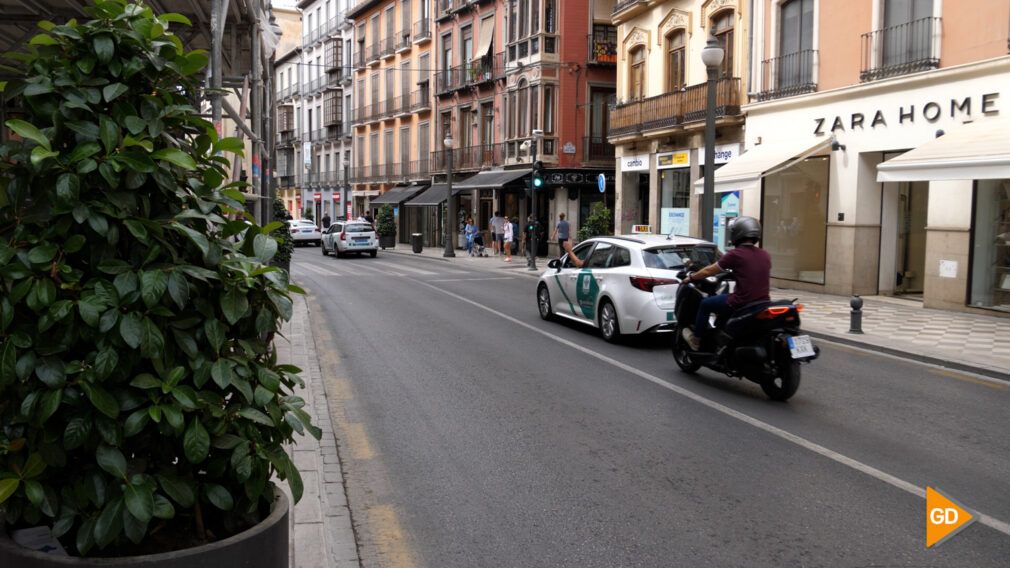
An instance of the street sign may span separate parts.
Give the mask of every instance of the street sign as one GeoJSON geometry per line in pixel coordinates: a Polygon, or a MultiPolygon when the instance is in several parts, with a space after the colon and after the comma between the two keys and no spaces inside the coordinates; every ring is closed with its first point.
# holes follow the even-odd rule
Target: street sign
{"type": "Polygon", "coordinates": [[[599,190],[601,193],[605,192],[606,181],[605,174],[601,172],[598,176],[598,186],[599,190]]]}

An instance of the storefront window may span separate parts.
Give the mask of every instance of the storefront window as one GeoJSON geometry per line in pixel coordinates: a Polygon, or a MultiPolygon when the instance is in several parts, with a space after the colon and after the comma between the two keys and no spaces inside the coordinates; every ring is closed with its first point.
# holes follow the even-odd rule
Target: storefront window
{"type": "Polygon", "coordinates": [[[660,233],[665,234],[675,234],[686,235],[690,234],[690,196],[691,188],[689,168],[673,168],[659,170],[660,184],[660,233]]]}
{"type": "Polygon", "coordinates": [[[803,161],[783,171],[767,176],[764,181],[762,212],[763,234],[762,247],[770,253],[772,260],[772,276],[776,278],[823,284],[825,280],[825,255],[829,161],[827,157],[815,157],[803,161]]]}
{"type": "Polygon", "coordinates": [[[1010,311],[1010,180],[979,180],[976,185],[973,230],[972,273],[970,303],[974,306],[992,308],[1004,311],[1010,311]]]}

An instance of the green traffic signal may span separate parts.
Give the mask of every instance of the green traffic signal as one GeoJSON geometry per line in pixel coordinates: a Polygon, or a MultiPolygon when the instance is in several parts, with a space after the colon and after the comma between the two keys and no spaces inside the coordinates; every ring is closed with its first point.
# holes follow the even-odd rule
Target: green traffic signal
{"type": "Polygon", "coordinates": [[[534,188],[539,188],[543,186],[543,180],[540,176],[537,176],[533,177],[533,184],[534,188]]]}

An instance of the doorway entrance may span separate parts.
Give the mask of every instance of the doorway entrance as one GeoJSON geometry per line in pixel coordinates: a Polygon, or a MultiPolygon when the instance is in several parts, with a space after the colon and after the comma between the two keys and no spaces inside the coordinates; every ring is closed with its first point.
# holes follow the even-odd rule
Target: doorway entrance
{"type": "Polygon", "coordinates": [[[926,227],[929,186],[928,182],[908,182],[899,184],[898,193],[898,226],[895,265],[895,294],[909,295],[921,297],[924,289],[926,241],[926,227]]]}

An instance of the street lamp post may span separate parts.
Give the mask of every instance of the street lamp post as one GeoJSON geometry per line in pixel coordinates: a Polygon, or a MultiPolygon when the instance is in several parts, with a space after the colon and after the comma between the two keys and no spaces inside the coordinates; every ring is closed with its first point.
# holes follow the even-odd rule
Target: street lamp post
{"type": "Polygon", "coordinates": [[[443,141],[444,148],[447,152],[447,211],[445,225],[446,229],[445,234],[446,242],[443,257],[455,257],[454,248],[454,234],[455,216],[454,205],[452,197],[452,175],[453,149],[455,145],[455,140],[448,134],[443,141]]]}
{"type": "Polygon", "coordinates": [[[528,271],[537,271],[535,260],[537,251],[537,237],[536,232],[537,212],[536,207],[537,203],[536,194],[535,176],[538,172],[536,170],[537,152],[543,133],[540,129],[533,130],[534,140],[532,147],[531,173],[530,184],[532,226],[530,233],[531,239],[529,252],[528,267],[528,271]]]}
{"type": "Polygon", "coordinates": [[[714,191],[714,159],[715,125],[716,87],[719,69],[724,57],[724,51],[719,45],[719,41],[711,35],[701,53],[701,58],[707,69],[707,99],[706,110],[704,192],[702,199],[701,216],[701,239],[709,241],[713,241],[714,191]]]}
{"type": "Polygon", "coordinates": [[[350,160],[344,159],[342,163],[343,167],[344,181],[340,203],[341,210],[339,215],[336,217],[349,217],[347,213],[347,206],[350,195],[349,174],[350,160]]]}

